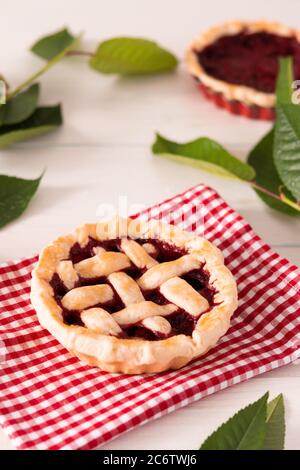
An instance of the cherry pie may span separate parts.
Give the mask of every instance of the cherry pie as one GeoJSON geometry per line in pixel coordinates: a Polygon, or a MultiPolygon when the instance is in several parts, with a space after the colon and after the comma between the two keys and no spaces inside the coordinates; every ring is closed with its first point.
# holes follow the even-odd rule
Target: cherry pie
{"type": "Polygon", "coordinates": [[[279,57],[289,56],[293,57],[295,79],[300,79],[300,31],[295,30],[276,23],[262,21],[258,22],[247,22],[231,21],[219,26],[211,28],[194,40],[187,52],[187,61],[188,67],[193,76],[200,82],[202,91],[210,98],[218,96],[218,100],[214,100],[219,106],[223,102],[226,107],[233,112],[239,108],[230,105],[241,103],[254,109],[261,108],[269,111],[269,115],[274,117],[275,94],[274,96],[279,57]]]}
{"type": "Polygon", "coordinates": [[[32,276],[31,299],[41,324],[66,348],[84,362],[110,372],[136,373],[155,372],[179,368],[208,351],[229,328],[230,318],[237,306],[237,293],[236,284],[230,272],[224,265],[221,252],[207,240],[154,220],[147,222],[130,219],[115,219],[110,222],[84,225],[76,229],[74,233],[57,239],[43,250],[32,276]]]}

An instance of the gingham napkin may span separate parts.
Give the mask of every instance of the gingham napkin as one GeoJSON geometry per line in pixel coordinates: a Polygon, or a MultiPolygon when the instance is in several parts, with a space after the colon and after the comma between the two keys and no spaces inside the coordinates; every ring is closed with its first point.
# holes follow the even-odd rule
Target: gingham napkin
{"type": "Polygon", "coordinates": [[[249,225],[236,213],[210,188],[200,185],[141,213],[144,218],[153,217],[164,219],[171,213],[175,224],[178,213],[184,214],[183,228],[203,234],[223,251],[228,266],[236,278],[239,289],[239,308],[234,316],[230,330],[208,354],[180,370],[150,375],[135,376],[111,374],[86,366],[70,355],[38,322],[29,300],[30,276],[37,257],[0,265],[0,293],[1,369],[0,404],[1,424],[18,449],[92,449],[139,425],[168,413],[211,394],[275,368],[288,364],[300,356],[300,274],[298,269],[275,253],[254,233],[249,225]]]}

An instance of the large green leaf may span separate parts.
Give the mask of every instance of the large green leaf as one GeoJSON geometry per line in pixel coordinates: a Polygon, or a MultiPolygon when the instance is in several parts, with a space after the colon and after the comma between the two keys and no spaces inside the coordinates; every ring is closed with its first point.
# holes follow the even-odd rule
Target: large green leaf
{"type": "Polygon", "coordinates": [[[152,152],[156,154],[198,167],[206,171],[216,174],[248,181],[254,180],[255,172],[252,167],[233,156],[224,148],[215,141],[205,137],[199,138],[193,141],[181,144],[168,140],[157,133],[156,140],[152,146],[152,152]]]}
{"type": "Polygon", "coordinates": [[[289,56],[284,58],[280,58],[280,62],[279,73],[277,78],[276,87],[276,99],[277,103],[282,104],[291,104],[291,96],[293,89],[292,90],[293,75],[293,71],[292,60],[289,56]]]}
{"type": "Polygon", "coordinates": [[[31,51],[42,58],[48,61],[52,59],[67,48],[75,41],[75,37],[65,28],[53,34],[44,37],[39,40],[31,46],[31,51]]]}
{"type": "Polygon", "coordinates": [[[290,191],[297,201],[300,201],[300,107],[293,104],[278,104],[276,109],[277,115],[275,127],[274,150],[274,162],[280,177],[284,184],[290,191]]]}
{"type": "Polygon", "coordinates": [[[62,118],[60,105],[50,107],[43,107],[37,108],[35,112],[27,119],[20,123],[12,125],[0,127],[0,148],[6,147],[16,142],[26,140],[35,137],[53,130],[60,126],[62,123],[62,118]]]}
{"type": "Polygon", "coordinates": [[[242,409],[226,422],[207,438],[200,448],[200,450],[259,450],[263,448],[265,440],[268,392],[256,402],[255,402],[242,409]]]}
{"type": "Polygon", "coordinates": [[[266,430],[265,440],[264,445],[264,449],[269,450],[284,450],[285,432],[285,414],[283,396],[284,395],[280,394],[274,399],[268,403],[267,407],[266,430]]]}
{"type": "Polygon", "coordinates": [[[175,68],[178,62],[175,56],[166,50],[162,48],[156,43],[147,39],[127,37],[117,37],[100,43],[95,53],[89,63],[92,68],[99,72],[107,74],[115,74],[130,75],[159,73],[171,70],[175,68]]]}
{"type": "Polygon", "coordinates": [[[20,216],[24,212],[33,196],[36,192],[41,181],[42,175],[38,178],[33,180],[29,180],[5,175],[0,175],[0,227],[2,227],[20,216]]]}
{"type": "MultiPolygon", "coordinates": [[[[251,151],[248,157],[248,163],[256,170],[256,183],[267,190],[279,196],[281,191],[280,188],[283,184],[279,176],[274,163],[273,156],[274,128],[269,133],[264,136],[255,146],[251,151]]],[[[271,208],[289,215],[299,215],[300,212],[290,207],[286,204],[260,191],[255,190],[259,197],[271,208]]],[[[292,196],[288,191],[287,195],[289,199],[293,200],[292,196]]]]}
{"type": "Polygon", "coordinates": [[[20,93],[11,99],[5,104],[0,107],[0,125],[9,125],[19,123],[23,121],[33,114],[36,108],[38,103],[39,91],[39,84],[34,84],[23,92],[20,93]]]}

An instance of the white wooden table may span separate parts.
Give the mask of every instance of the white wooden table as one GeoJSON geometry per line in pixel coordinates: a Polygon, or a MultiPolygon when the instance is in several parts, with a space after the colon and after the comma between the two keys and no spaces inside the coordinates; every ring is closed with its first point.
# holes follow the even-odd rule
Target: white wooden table
{"type": "MultiPolygon", "coordinates": [[[[150,146],[156,130],[175,140],[182,141],[205,135],[215,138],[242,159],[254,143],[266,132],[270,124],[232,116],[216,108],[202,98],[182,66],[176,74],[136,79],[101,76],[88,69],[84,59],[69,58],[50,71],[42,80],[42,102],[46,104],[63,103],[65,124],[61,130],[30,142],[20,144],[0,154],[0,173],[30,178],[38,176],[46,167],[46,173],[39,191],[25,214],[18,220],[0,231],[0,261],[36,253],[50,240],[84,222],[95,220],[101,204],[117,204],[120,197],[127,197],[128,205],[154,203],[200,182],[211,185],[240,213],[244,216],[262,238],[281,254],[300,266],[300,222],[269,211],[246,185],[220,179],[191,168],[152,156],[150,146]]],[[[40,36],[56,30],[65,24],[74,32],[85,31],[84,49],[93,49],[98,40],[118,35],[135,35],[155,39],[182,57],[189,42],[201,30],[213,24],[233,17],[278,19],[296,27],[300,3],[296,0],[286,0],[284,10],[281,0],[242,2],[234,0],[200,2],[196,0],[143,0],[111,1],[87,0],[54,0],[50,2],[9,0],[1,5],[1,71],[14,86],[40,65],[40,61],[26,50],[40,36]]],[[[262,375],[248,382],[233,387],[128,433],[106,445],[102,449],[195,449],[210,432],[242,406],[256,399],[269,389],[272,397],[283,391],[285,397],[287,430],[286,449],[300,449],[300,363],[262,375]]],[[[9,441],[0,430],[0,449],[12,448],[9,441]]]]}

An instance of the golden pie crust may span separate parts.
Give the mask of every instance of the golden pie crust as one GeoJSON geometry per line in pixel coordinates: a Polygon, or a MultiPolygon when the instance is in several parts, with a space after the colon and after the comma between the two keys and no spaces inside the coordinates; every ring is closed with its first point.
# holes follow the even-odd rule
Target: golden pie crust
{"type": "Polygon", "coordinates": [[[204,354],[216,344],[229,328],[231,316],[237,307],[237,287],[231,272],[225,267],[221,251],[208,241],[170,225],[166,225],[154,220],[147,222],[136,219],[116,219],[112,221],[94,224],[86,224],[78,228],[71,234],[59,238],[50,244],[41,252],[38,263],[32,274],[31,301],[40,322],[65,348],[84,362],[110,372],[120,372],[130,374],[152,373],[181,368],[192,360],[204,354]],[[141,321],[144,326],[167,334],[171,329],[166,317],[177,308],[176,302],[188,310],[191,315],[204,311],[199,318],[191,337],[181,334],[154,341],[137,338],[124,339],[116,336],[125,322],[141,321]],[[122,238],[124,253],[114,253],[111,266],[109,270],[109,253],[100,248],[93,257],[73,265],[68,259],[71,247],[77,242],[84,248],[90,237],[99,240],[122,238]],[[151,256],[151,245],[140,250],[136,242],[123,237],[137,238],[137,230],[145,240],[157,238],[185,250],[187,254],[173,262],[158,263],[151,256]],[[215,289],[214,302],[209,311],[207,301],[179,277],[198,263],[205,263],[205,269],[210,275],[209,282],[215,289]],[[85,326],[69,325],[64,322],[62,315],[62,309],[55,299],[50,282],[54,274],[58,272],[65,285],[70,289],[61,301],[67,306],[79,308],[85,326]],[[88,290],[91,286],[75,288],[78,272],[83,270],[86,276],[89,263],[91,267],[96,273],[105,272],[110,283],[88,290]],[[109,315],[104,309],[92,307],[101,299],[107,300],[111,297],[112,286],[117,289],[125,306],[123,310],[109,315]],[[142,294],[143,288],[155,287],[159,286],[170,304],[160,305],[144,300],[142,294]],[[145,267],[145,272],[136,282],[120,270],[127,264],[126,256],[130,256],[130,261],[145,267]]]}
{"type": "Polygon", "coordinates": [[[223,36],[230,35],[235,35],[245,30],[251,33],[262,32],[272,33],[281,36],[294,36],[300,43],[300,31],[283,25],[277,22],[257,21],[230,21],[221,25],[213,27],[198,36],[191,44],[188,49],[186,56],[186,61],[188,69],[193,76],[200,80],[200,82],[215,92],[223,94],[227,100],[236,100],[244,103],[248,105],[256,105],[265,108],[273,108],[275,105],[275,93],[266,93],[258,91],[253,88],[245,86],[233,84],[215,78],[207,74],[199,62],[195,51],[200,51],[223,36]]]}

